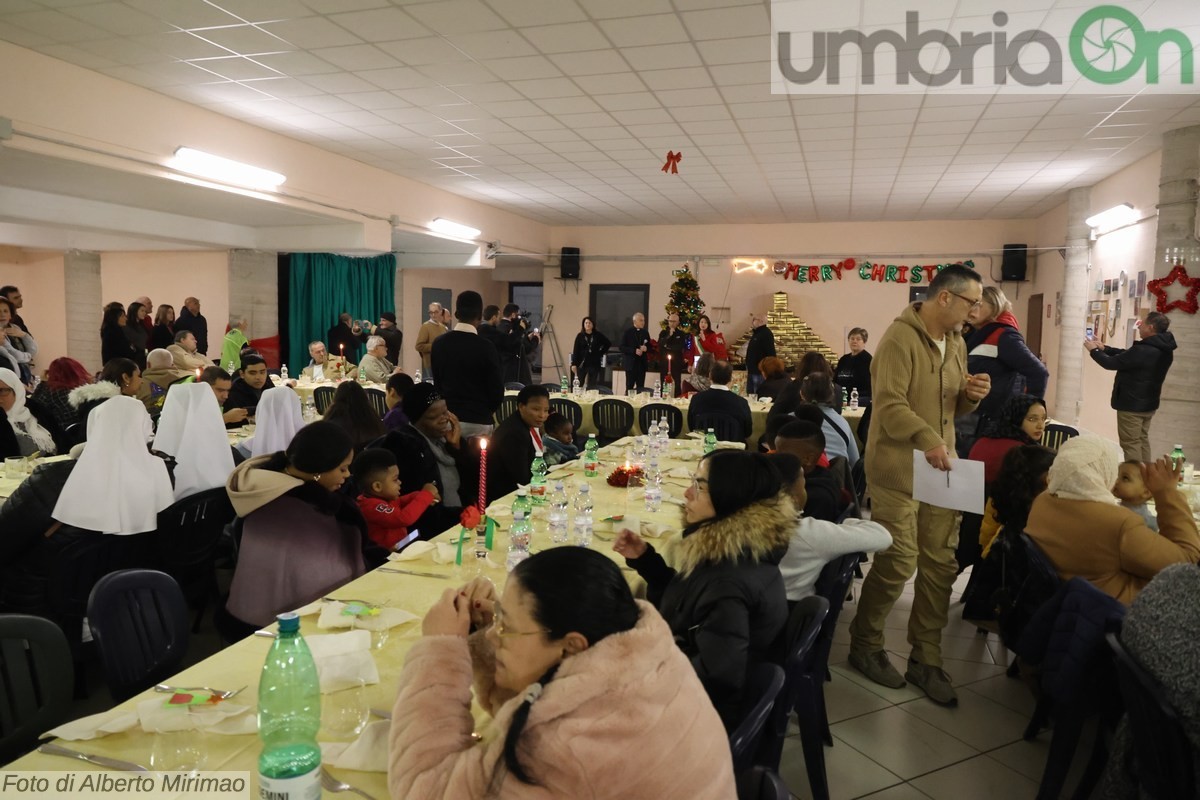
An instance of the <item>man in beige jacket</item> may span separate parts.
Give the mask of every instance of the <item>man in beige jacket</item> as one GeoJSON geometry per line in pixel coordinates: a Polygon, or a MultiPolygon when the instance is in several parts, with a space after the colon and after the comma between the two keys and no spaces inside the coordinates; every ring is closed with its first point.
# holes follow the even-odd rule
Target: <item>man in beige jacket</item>
{"type": "Polygon", "coordinates": [[[444,315],[443,308],[440,303],[434,302],[428,306],[429,319],[421,325],[415,345],[416,351],[421,355],[423,380],[432,381],[431,353],[433,341],[440,336],[448,331],[448,327],[442,322],[444,315]]]}
{"type": "Polygon", "coordinates": [[[198,347],[195,335],[189,330],[177,331],[174,337],[174,343],[165,349],[172,354],[175,368],[189,371],[194,373],[213,364],[197,352],[198,347]]]}
{"type": "Polygon", "coordinates": [[[954,417],[974,410],[991,388],[988,374],[968,375],[961,329],[972,309],[980,307],[983,287],[979,275],[965,266],[944,267],[930,283],[927,298],[906,308],[884,333],[871,365],[873,404],[865,467],[872,500],[872,520],[882,524],[893,537],[893,546],[877,554],[862,587],[857,613],[851,625],[850,664],[873,681],[897,689],[909,681],[922,688],[933,701],[946,706],[958,704],[950,678],[942,669],[941,634],[947,621],[951,590],[958,569],[955,554],[960,516],[954,511],[916,501],[912,496],[913,450],[923,451],[927,464],[949,472],[955,443],[954,417]],[[914,571],[916,579],[907,635],[912,649],[904,678],[892,665],[884,648],[884,625],[889,614],[914,571]]]}

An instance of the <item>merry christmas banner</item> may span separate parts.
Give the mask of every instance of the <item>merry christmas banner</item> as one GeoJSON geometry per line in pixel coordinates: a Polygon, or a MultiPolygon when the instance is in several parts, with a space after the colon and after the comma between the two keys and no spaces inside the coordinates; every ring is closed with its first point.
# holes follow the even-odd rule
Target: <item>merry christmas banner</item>
{"type": "MultiPolygon", "coordinates": [[[[817,265],[796,263],[777,259],[771,267],[774,274],[786,280],[801,283],[819,283],[854,279],[884,283],[919,284],[930,282],[937,273],[951,264],[975,268],[974,262],[970,260],[930,264],[892,264],[880,262],[864,261],[848,258],[837,262],[817,265]]],[[[767,259],[734,259],[735,272],[754,271],[762,275],[768,268],[767,259]]]]}

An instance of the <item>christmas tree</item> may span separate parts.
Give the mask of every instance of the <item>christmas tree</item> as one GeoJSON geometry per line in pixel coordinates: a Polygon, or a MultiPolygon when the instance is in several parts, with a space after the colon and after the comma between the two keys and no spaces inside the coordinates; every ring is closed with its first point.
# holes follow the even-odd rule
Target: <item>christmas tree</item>
{"type": "MultiPolygon", "coordinates": [[[[703,312],[705,305],[699,295],[699,285],[688,264],[684,264],[681,268],[673,271],[675,280],[671,288],[668,301],[665,307],[667,314],[678,313],[680,320],[680,329],[688,333],[695,333],[698,318],[703,312]]],[[[659,325],[665,331],[668,322],[664,318],[659,325]]]]}

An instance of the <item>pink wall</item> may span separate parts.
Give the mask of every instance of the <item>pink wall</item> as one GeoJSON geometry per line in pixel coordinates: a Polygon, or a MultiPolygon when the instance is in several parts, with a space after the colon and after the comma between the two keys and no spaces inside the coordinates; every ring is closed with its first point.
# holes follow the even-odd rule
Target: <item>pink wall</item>
{"type": "MultiPolygon", "coordinates": [[[[578,246],[584,255],[580,283],[557,280],[558,266],[545,269],[546,302],[555,304],[561,330],[575,330],[575,322],[587,313],[591,283],[647,283],[651,290],[651,329],[662,316],[675,270],[693,255],[701,259],[696,272],[702,298],[709,307],[728,306],[730,323],[721,327],[733,339],[748,329],[751,310],[768,310],[774,291],[788,291],[791,308],[839,354],[845,351],[845,336],[852,327],[865,326],[875,340],[908,302],[908,285],[860,280],[857,274],[846,274],[841,281],[812,284],[787,281],[775,274],[734,273],[733,257],[784,259],[803,264],[826,264],[850,257],[893,264],[926,264],[973,258],[979,271],[999,275],[999,253],[1004,243],[1023,242],[1035,246],[1037,230],[1034,220],[1003,221],[695,226],[555,229],[553,247],[578,246]]],[[[1019,319],[1024,316],[1024,300],[1015,304],[1019,319]]],[[[611,337],[622,332],[604,332],[611,337]]]]}
{"type": "MultiPolygon", "coordinates": [[[[39,371],[44,370],[54,359],[67,354],[67,321],[65,313],[65,280],[62,254],[23,250],[9,247],[0,247],[0,285],[16,285],[21,289],[24,306],[19,312],[33,332],[39,347],[39,353],[35,363],[39,371]]],[[[98,326],[99,310],[95,319],[86,322],[98,326]]]]}
{"type": "Polygon", "coordinates": [[[218,353],[229,314],[229,252],[116,252],[102,254],[101,265],[102,305],[115,300],[127,305],[140,295],[149,295],[156,311],[158,304],[172,304],[178,316],[185,297],[194,296],[201,301],[201,313],[206,317],[209,327],[209,350],[214,356],[218,353]]]}
{"type": "Polygon", "coordinates": [[[449,289],[454,297],[461,291],[473,290],[481,293],[484,305],[495,304],[502,306],[508,301],[508,283],[494,280],[493,269],[409,269],[398,270],[403,283],[403,338],[402,365],[405,371],[411,375],[420,367],[420,355],[414,350],[420,325],[427,319],[427,312],[421,300],[422,287],[449,289]]]}

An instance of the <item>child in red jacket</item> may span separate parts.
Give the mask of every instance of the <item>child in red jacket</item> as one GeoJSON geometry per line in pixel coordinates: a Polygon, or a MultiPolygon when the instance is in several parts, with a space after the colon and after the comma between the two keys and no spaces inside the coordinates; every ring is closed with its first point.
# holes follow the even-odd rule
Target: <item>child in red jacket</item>
{"type": "Polygon", "coordinates": [[[392,451],[376,448],[365,450],[355,458],[351,470],[361,492],[356,501],[367,523],[369,536],[375,543],[389,550],[400,550],[416,538],[415,531],[411,536],[408,530],[432,504],[441,501],[435,484],[428,483],[421,490],[402,495],[397,463],[392,451]]]}

